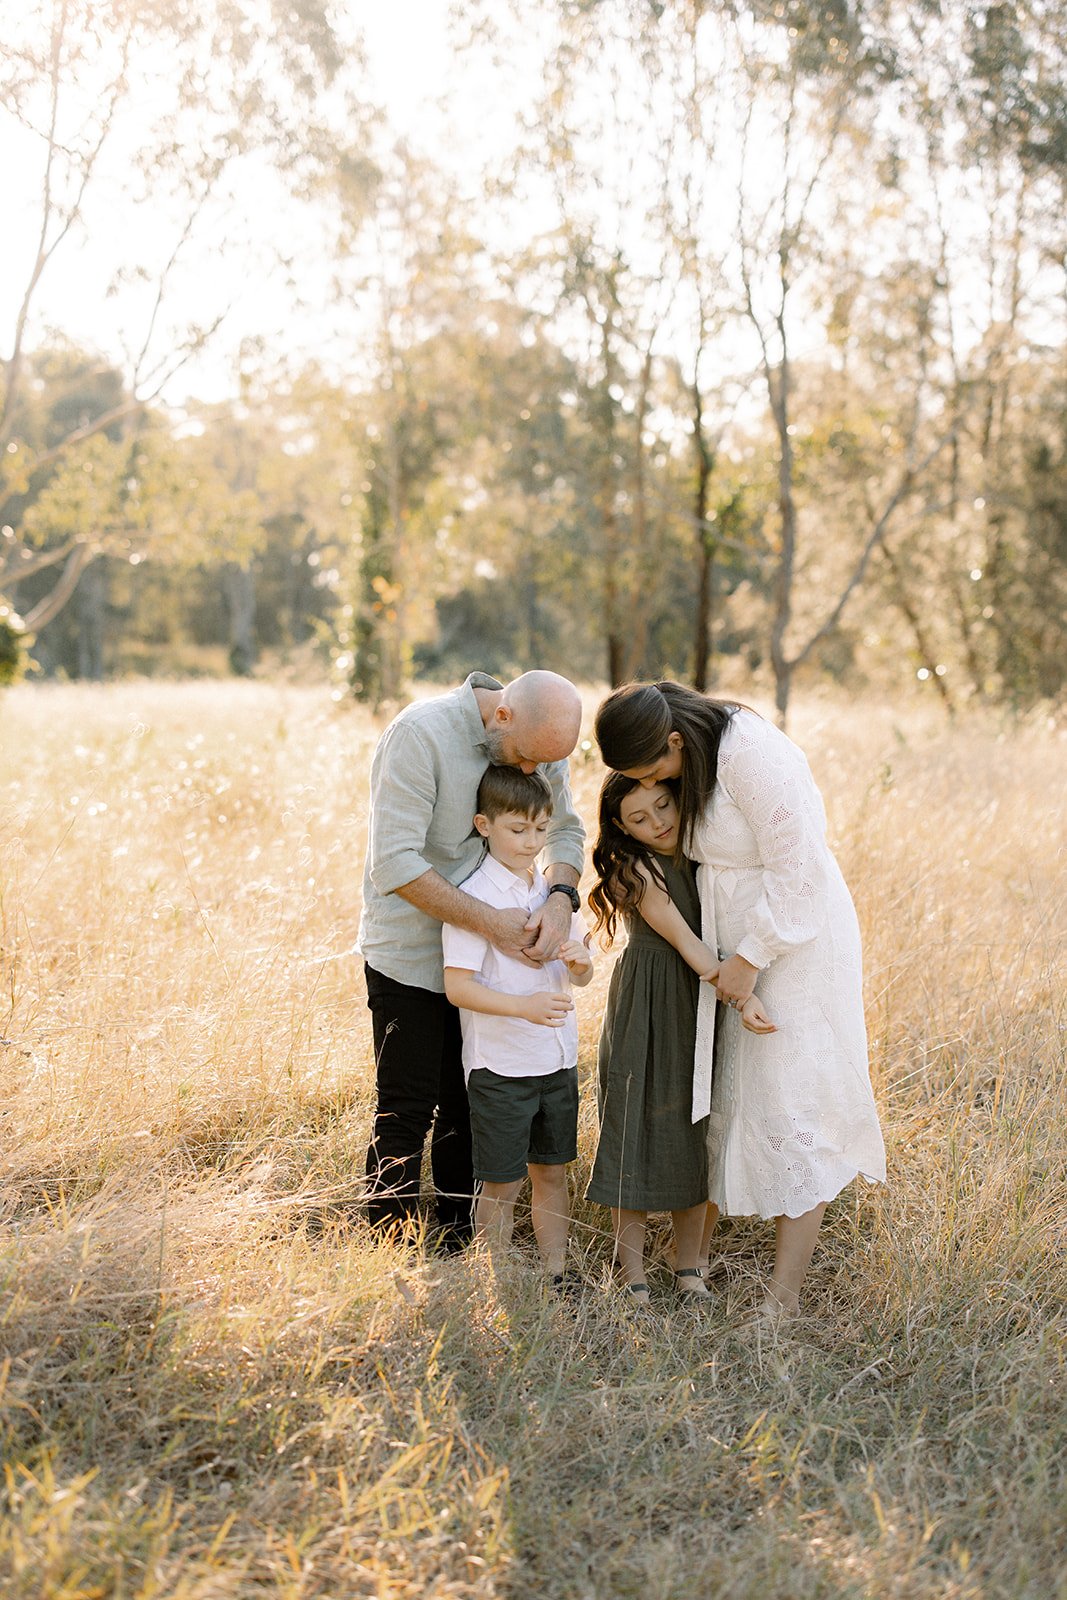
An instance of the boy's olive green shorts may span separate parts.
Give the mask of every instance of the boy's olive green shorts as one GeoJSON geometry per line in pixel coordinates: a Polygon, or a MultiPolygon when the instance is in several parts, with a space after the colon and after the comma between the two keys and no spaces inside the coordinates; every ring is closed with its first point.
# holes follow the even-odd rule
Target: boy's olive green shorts
{"type": "Polygon", "coordinates": [[[577,1159],[578,1084],[576,1067],[538,1076],[504,1077],[484,1068],[471,1071],[467,1084],[472,1134],[474,1177],[482,1182],[509,1183],[525,1177],[528,1164],[561,1165],[577,1159]]]}

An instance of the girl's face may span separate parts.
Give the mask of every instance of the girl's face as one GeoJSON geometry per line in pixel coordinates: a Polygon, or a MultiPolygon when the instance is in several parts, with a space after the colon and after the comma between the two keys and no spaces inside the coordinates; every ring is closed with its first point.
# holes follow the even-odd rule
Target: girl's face
{"type": "Polygon", "coordinates": [[[684,742],[681,735],[676,731],[671,731],[666,751],[655,761],[634,769],[623,769],[623,775],[635,780],[645,788],[650,789],[666,780],[679,778],[682,773],[684,757],[684,742]]]}
{"type": "Polygon", "coordinates": [[[657,783],[650,787],[641,786],[632,790],[622,799],[619,809],[619,821],[623,832],[655,853],[673,854],[677,843],[679,823],[678,807],[671,791],[662,784],[657,783]]]}

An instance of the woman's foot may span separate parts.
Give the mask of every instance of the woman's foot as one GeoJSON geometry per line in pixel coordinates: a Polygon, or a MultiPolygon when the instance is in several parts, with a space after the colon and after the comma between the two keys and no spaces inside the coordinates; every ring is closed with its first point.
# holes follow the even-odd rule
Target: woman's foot
{"type": "Polygon", "coordinates": [[[799,1294],[786,1289],[772,1279],[766,1287],[760,1313],[761,1318],[775,1325],[793,1320],[799,1316],[799,1294]]]}

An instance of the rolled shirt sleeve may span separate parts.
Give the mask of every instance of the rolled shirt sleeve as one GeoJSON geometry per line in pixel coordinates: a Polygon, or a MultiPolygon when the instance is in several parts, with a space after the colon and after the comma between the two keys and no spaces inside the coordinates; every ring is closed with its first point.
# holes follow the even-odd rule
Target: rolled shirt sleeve
{"type": "Polygon", "coordinates": [[[584,851],[585,829],[575,810],[570,787],[568,761],[562,761],[543,765],[540,769],[550,786],[553,797],[553,813],[546,839],[544,859],[546,865],[570,865],[580,877],[584,867],[584,851]]]}
{"type": "Polygon", "coordinates": [[[379,895],[389,894],[433,870],[424,852],[438,794],[435,764],[417,730],[405,723],[395,723],[383,734],[372,765],[371,787],[378,799],[371,812],[367,865],[370,878],[379,895]]]}

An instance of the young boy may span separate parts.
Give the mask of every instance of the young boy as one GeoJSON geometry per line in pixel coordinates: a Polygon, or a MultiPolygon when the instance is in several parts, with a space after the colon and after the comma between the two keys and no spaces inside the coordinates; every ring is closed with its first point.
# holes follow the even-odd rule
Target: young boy
{"type": "MultiPolygon", "coordinates": [[[[483,936],[446,924],[443,929],[444,974],[446,997],[460,1009],[464,1065],[470,1106],[475,1178],[482,1183],[475,1210],[476,1229],[497,1262],[512,1238],[515,1199],[528,1172],[532,1186],[532,1222],[546,1273],[554,1288],[562,1286],[569,1220],[566,1166],[577,1156],[577,1025],[569,984],[587,985],[592,975],[592,960],[583,939],[586,927],[575,909],[570,939],[561,946],[558,959],[539,966],[497,950],[483,936]]],[[[480,782],[474,826],[489,844],[483,863],[463,884],[464,892],[494,907],[537,910],[551,892],[537,864],[552,814],[552,794],[543,775],[505,766],[489,766],[480,782]]]]}

